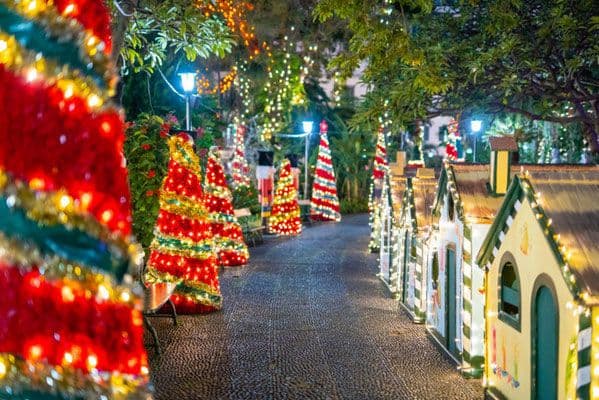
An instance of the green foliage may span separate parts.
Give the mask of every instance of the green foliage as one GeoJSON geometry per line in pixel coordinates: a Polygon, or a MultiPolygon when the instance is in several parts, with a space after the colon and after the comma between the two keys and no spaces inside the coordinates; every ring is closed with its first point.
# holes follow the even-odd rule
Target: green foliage
{"type": "Polygon", "coordinates": [[[159,192],[162,181],[167,172],[169,153],[166,137],[171,126],[171,118],[167,121],[161,117],[145,114],[141,114],[137,120],[129,126],[126,132],[126,138],[124,149],[128,169],[131,192],[133,215],[133,230],[144,249],[148,249],[153,237],[153,230],[159,211],[159,192]]]}
{"type": "Polygon", "coordinates": [[[370,164],[374,156],[375,142],[375,135],[361,131],[345,131],[331,138],[331,151],[337,178],[337,185],[339,189],[340,198],[356,201],[360,199],[365,198],[368,192],[369,178],[371,174],[370,168],[370,164]]]}
{"type": "Polygon", "coordinates": [[[368,64],[363,79],[373,87],[355,121],[375,120],[388,109],[394,122],[402,125],[416,119],[424,119],[444,113],[467,115],[480,112],[491,114],[508,112],[520,114],[531,120],[544,120],[563,124],[576,123],[582,127],[592,147],[596,149],[599,130],[599,47],[596,42],[598,28],[599,2],[592,0],[569,2],[558,0],[516,0],[508,2],[501,0],[458,0],[448,2],[450,6],[434,7],[431,0],[393,0],[385,3],[366,0],[320,0],[314,15],[322,21],[336,19],[346,22],[352,34],[348,48],[332,61],[331,66],[348,75],[366,60],[368,64]]]}
{"type": "MultiPolygon", "coordinates": [[[[176,0],[147,0],[134,8],[133,16],[129,18],[120,52],[126,71],[131,70],[135,72],[142,71],[152,73],[169,59],[179,59],[183,57],[192,62],[199,58],[208,59],[212,54],[222,58],[230,52],[235,42],[231,32],[226,25],[223,19],[215,16],[205,16],[195,2],[176,0]]],[[[119,18],[124,18],[116,11],[115,16],[119,18]]]]}
{"type": "Polygon", "coordinates": [[[248,186],[241,186],[232,191],[233,197],[233,205],[235,209],[239,209],[248,208],[252,214],[260,214],[261,210],[261,206],[259,202],[258,193],[257,189],[252,185],[248,186]]]}
{"type": "Polygon", "coordinates": [[[357,199],[342,199],[340,202],[340,209],[342,214],[347,214],[368,213],[368,202],[367,198],[359,198],[357,199]]]}

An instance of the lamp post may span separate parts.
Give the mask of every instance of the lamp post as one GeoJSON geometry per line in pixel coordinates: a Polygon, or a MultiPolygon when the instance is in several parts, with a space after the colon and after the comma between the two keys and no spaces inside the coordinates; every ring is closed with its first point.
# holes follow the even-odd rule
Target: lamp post
{"type": "Polygon", "coordinates": [[[304,166],[305,170],[304,189],[304,199],[308,199],[308,155],[310,138],[313,128],[313,121],[302,121],[303,130],[305,135],[305,153],[304,166]]]}
{"type": "Polygon", "coordinates": [[[482,121],[480,120],[471,120],[471,131],[473,132],[474,136],[473,160],[474,164],[476,161],[476,153],[477,141],[478,131],[479,133],[482,127],[482,121]]]}
{"type": "Polygon", "coordinates": [[[195,87],[195,80],[196,74],[193,72],[185,72],[177,74],[180,76],[181,80],[182,87],[185,94],[186,106],[186,131],[192,131],[191,118],[191,99],[193,91],[195,87]]]}

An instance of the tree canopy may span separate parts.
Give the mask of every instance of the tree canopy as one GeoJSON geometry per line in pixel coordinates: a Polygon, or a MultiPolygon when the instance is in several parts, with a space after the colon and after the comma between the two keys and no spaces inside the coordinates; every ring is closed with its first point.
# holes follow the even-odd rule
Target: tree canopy
{"type": "Polygon", "coordinates": [[[373,88],[356,119],[375,119],[387,110],[396,122],[405,124],[412,120],[443,114],[471,114],[482,112],[489,114],[518,113],[530,119],[579,124],[594,151],[598,150],[599,116],[599,3],[593,0],[567,1],[561,0],[464,0],[445,2],[426,0],[386,0],[382,2],[320,0],[315,10],[315,16],[323,22],[335,19],[345,21],[351,33],[349,44],[330,64],[347,75],[363,61],[369,62],[363,79],[373,88]]]}
{"type": "Polygon", "coordinates": [[[202,9],[203,1],[167,0],[122,0],[113,2],[115,41],[113,53],[115,57],[120,57],[119,62],[125,72],[152,72],[170,59],[183,58],[193,62],[198,57],[206,59],[213,55],[223,57],[232,50],[235,43],[233,33],[228,27],[224,18],[220,15],[206,12],[202,9]]]}

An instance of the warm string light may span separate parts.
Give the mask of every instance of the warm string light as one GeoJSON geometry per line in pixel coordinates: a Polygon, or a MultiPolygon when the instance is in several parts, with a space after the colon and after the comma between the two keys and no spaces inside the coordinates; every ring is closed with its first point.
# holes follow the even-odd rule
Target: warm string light
{"type": "Polygon", "coordinates": [[[369,247],[370,251],[377,251],[380,245],[381,223],[381,203],[380,193],[385,177],[389,171],[386,146],[386,139],[385,124],[380,124],[378,131],[378,135],[374,163],[371,187],[370,186],[369,207],[371,234],[371,239],[369,243],[369,247]],[[379,193],[376,197],[375,195],[378,190],[379,193]]]}
{"type": "Polygon", "coordinates": [[[332,106],[335,107],[339,107],[341,104],[341,98],[342,88],[345,87],[345,81],[342,77],[339,71],[334,72],[333,81],[333,87],[332,106]]]}
{"type": "MultiPolygon", "coordinates": [[[[266,104],[264,110],[264,117],[261,128],[261,140],[266,141],[271,140],[272,136],[281,131],[287,123],[288,113],[289,107],[298,106],[302,106],[306,104],[306,98],[303,85],[309,73],[310,69],[316,65],[313,60],[307,53],[300,61],[299,67],[292,61],[292,56],[297,48],[296,44],[291,42],[288,36],[283,37],[282,52],[279,57],[270,57],[269,64],[267,68],[268,80],[263,89],[266,100],[266,104]]],[[[291,31],[294,32],[295,28],[291,26],[291,31]]]]}
{"type": "Polygon", "coordinates": [[[214,95],[218,93],[224,93],[230,90],[234,83],[237,77],[238,72],[237,67],[233,67],[233,69],[226,75],[216,84],[212,86],[208,78],[204,74],[198,73],[196,85],[198,94],[201,95],[214,95]]]}
{"type": "Polygon", "coordinates": [[[261,48],[265,47],[264,42],[261,46],[255,34],[255,27],[251,25],[247,22],[247,13],[253,11],[254,5],[250,2],[230,0],[217,0],[214,2],[197,1],[197,5],[207,17],[216,14],[222,15],[228,28],[233,32],[240,35],[243,44],[248,50],[250,59],[254,58],[260,54],[261,48]]]}
{"type": "Polygon", "coordinates": [[[253,106],[253,98],[251,90],[251,81],[250,76],[248,72],[248,64],[246,60],[237,66],[238,72],[234,84],[237,90],[241,100],[240,123],[247,123],[250,119],[253,106]]]}

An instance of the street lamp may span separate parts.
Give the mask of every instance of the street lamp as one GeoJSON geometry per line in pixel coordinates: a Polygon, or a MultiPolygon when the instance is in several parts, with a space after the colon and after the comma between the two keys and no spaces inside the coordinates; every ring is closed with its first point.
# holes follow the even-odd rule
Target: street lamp
{"type": "Polygon", "coordinates": [[[305,169],[304,174],[305,172],[304,187],[304,198],[308,200],[308,156],[310,136],[313,130],[313,125],[314,125],[313,121],[302,121],[303,130],[305,135],[305,154],[304,165],[305,169]]]}
{"type": "Polygon", "coordinates": [[[182,87],[185,94],[186,106],[186,131],[191,131],[192,130],[190,114],[191,112],[191,99],[195,86],[195,80],[196,74],[193,72],[184,72],[178,74],[181,80],[182,87]]]}
{"type": "Polygon", "coordinates": [[[480,132],[482,128],[482,121],[480,120],[471,120],[471,131],[473,132],[474,136],[473,160],[474,164],[476,161],[476,154],[477,140],[477,136],[478,132],[480,132]]]}

